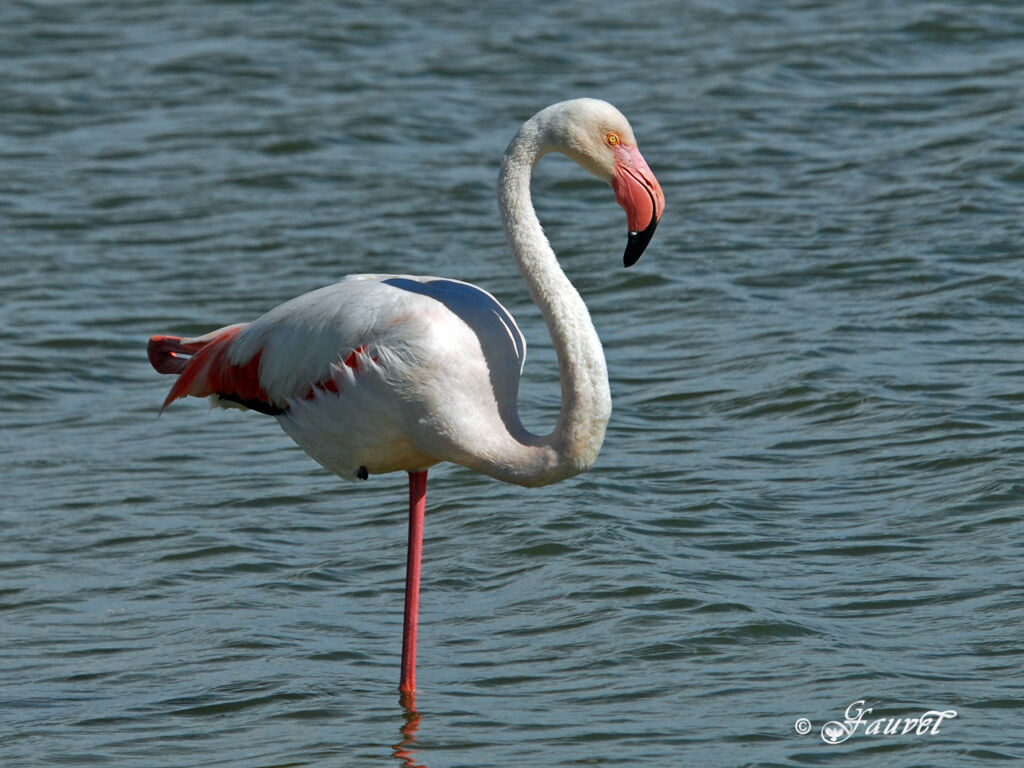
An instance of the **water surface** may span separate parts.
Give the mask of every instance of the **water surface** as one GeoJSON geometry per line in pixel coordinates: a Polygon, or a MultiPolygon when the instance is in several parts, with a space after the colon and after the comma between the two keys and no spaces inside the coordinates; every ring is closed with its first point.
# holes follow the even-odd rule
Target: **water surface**
{"type": "Polygon", "coordinates": [[[1016,2],[525,3],[499,9],[450,2],[11,2],[0,6],[0,458],[4,471],[0,536],[0,763],[15,766],[521,765],[978,766],[1021,764],[1024,648],[1022,414],[1024,123],[1024,12],[1016,2]],[[317,467],[266,418],[185,401],[156,416],[169,383],[149,370],[144,343],[151,333],[195,334],[246,318],[353,271],[435,274],[481,283],[515,313],[530,345],[521,404],[528,427],[549,430],[558,408],[557,370],[545,331],[508,257],[493,197],[499,158],[519,123],[550,102],[581,95],[605,97],[627,113],[669,203],[650,250],[631,271],[620,268],[625,221],[610,191],[558,157],[539,165],[534,199],[564,266],[589,303],[608,356],[615,409],[599,464],[587,475],[541,490],[506,486],[453,466],[430,473],[416,717],[397,705],[406,480],[397,474],[347,486],[317,467]],[[956,709],[937,734],[821,740],[819,729],[860,698],[885,718],[956,709]]]}

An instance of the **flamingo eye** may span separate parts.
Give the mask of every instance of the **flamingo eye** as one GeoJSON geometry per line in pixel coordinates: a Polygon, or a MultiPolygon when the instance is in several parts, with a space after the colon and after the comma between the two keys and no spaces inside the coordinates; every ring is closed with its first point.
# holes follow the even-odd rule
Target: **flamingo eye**
{"type": "Polygon", "coordinates": [[[607,134],[605,138],[607,144],[611,147],[617,146],[621,142],[620,136],[616,133],[612,132],[607,134]]]}

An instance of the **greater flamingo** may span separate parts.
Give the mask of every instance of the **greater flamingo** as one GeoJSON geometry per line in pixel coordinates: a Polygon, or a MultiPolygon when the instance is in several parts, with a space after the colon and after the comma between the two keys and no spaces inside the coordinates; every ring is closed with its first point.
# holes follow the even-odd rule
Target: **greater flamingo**
{"type": "Polygon", "coordinates": [[[194,338],[154,335],[147,346],[150,362],[159,373],[179,375],[162,407],[183,396],[212,396],[220,405],[245,408],[271,415],[312,458],[343,479],[367,479],[369,475],[403,470],[409,473],[410,517],[400,692],[409,699],[415,690],[415,655],[422,539],[427,469],[443,460],[457,463],[507,482],[533,487],[556,482],[587,470],[596,461],[612,408],[604,354],[584,301],[562,271],[537,218],[529,195],[532,170],[538,159],[550,151],[561,151],[594,175],[610,183],[627,216],[629,231],[623,264],[633,265],[649,243],[664,207],[663,191],[638,149],[629,121],[612,105],[595,99],[577,99],[550,105],[523,124],[505,152],[500,174],[499,199],[504,228],[516,263],[549,330],[558,359],[562,394],[557,427],[547,436],[527,432],[518,416],[517,397],[526,343],[511,314],[486,290],[452,279],[398,275],[354,275],[284,303],[251,323],[228,326],[194,338]]]}

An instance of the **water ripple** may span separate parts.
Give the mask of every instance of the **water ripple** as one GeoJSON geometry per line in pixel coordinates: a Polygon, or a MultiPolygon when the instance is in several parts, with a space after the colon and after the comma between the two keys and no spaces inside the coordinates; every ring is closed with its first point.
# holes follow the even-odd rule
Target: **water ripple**
{"type": "Polygon", "coordinates": [[[1024,761],[1016,720],[1021,643],[1021,359],[1024,281],[1020,273],[1024,16],[1015,2],[752,3],[520,4],[476,8],[453,2],[139,3],[13,3],[0,5],[0,230],[5,234],[0,296],[0,451],[7,477],[0,521],[1,763],[15,765],[491,765],[926,765],[991,766],[1024,761]],[[589,305],[607,351],[615,409],[598,466],[578,480],[525,493],[451,466],[431,473],[420,638],[420,713],[396,706],[405,538],[402,477],[348,487],[323,473],[266,420],[182,402],[157,419],[165,388],[145,364],[145,339],[153,332],[197,333],[251,316],[349,272],[392,271],[451,275],[490,287],[518,317],[531,345],[521,397],[528,425],[548,429],[558,415],[557,363],[540,319],[507,258],[493,198],[498,159],[516,125],[542,104],[578,94],[608,97],[630,116],[669,202],[650,252],[628,272],[617,267],[625,233],[609,192],[556,159],[539,164],[534,197],[548,233],[589,305]],[[882,740],[860,734],[835,747],[792,731],[795,719],[834,720],[857,697],[888,718],[950,707],[960,713],[935,736],[882,740]]]}

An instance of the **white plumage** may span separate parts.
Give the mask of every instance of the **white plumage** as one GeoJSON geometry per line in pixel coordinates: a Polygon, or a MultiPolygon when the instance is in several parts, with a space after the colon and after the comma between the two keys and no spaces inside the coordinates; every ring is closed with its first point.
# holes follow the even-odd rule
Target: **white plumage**
{"type": "Polygon", "coordinates": [[[528,182],[536,160],[550,150],[561,150],[612,184],[631,222],[631,239],[653,229],[664,205],[661,190],[636,148],[631,127],[620,112],[606,102],[583,99],[552,105],[524,124],[506,152],[499,189],[504,224],[519,267],[548,324],[559,360],[562,383],[562,409],[556,430],[546,436],[531,435],[521,424],[516,403],[526,344],[510,313],[488,292],[457,280],[401,275],[355,275],[282,304],[252,323],[227,327],[195,339],[153,337],[150,354],[158,371],[183,374],[166,401],[185,395],[214,396],[221,404],[255,408],[274,415],[287,433],[318,462],[346,480],[396,470],[421,471],[441,461],[453,461],[510,482],[533,486],[553,482],[587,469],[596,458],[611,409],[603,352],[584,303],[562,272],[533,211],[528,182]]]}

